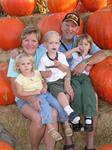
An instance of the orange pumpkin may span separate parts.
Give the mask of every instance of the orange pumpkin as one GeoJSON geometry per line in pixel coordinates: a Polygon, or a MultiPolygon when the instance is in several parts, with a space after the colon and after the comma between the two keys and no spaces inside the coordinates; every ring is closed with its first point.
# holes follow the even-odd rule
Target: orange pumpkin
{"type": "Polygon", "coordinates": [[[95,65],[92,69],[90,73],[90,75],[91,79],[96,91],[97,92],[99,97],[100,97],[104,100],[112,104],[112,57],[108,57],[108,58],[101,62],[95,65]]]}
{"type": "Polygon", "coordinates": [[[12,90],[10,82],[6,75],[7,73],[8,63],[0,63],[0,88],[1,86],[0,91],[0,105],[4,105],[13,104],[15,102],[15,98],[12,90]]]}
{"type": "Polygon", "coordinates": [[[109,7],[108,5],[108,7],[101,9],[95,12],[91,15],[89,16],[87,21],[86,28],[87,32],[91,35],[95,43],[100,47],[104,49],[112,49],[112,6],[109,7]]]}
{"type": "Polygon", "coordinates": [[[2,50],[7,50],[19,47],[21,43],[20,38],[21,33],[23,29],[25,26],[19,19],[15,18],[1,18],[0,21],[0,48],[4,49],[2,50]]]}
{"type": "Polygon", "coordinates": [[[88,11],[80,0],[79,0],[78,4],[76,8],[76,10],[80,13],[84,13],[88,11]]]}
{"type": "Polygon", "coordinates": [[[107,0],[107,5],[112,5],[112,0],[107,0]]]}
{"type": "Polygon", "coordinates": [[[0,0],[1,5],[4,11],[8,14],[12,16],[23,16],[32,14],[33,11],[35,7],[35,0],[0,0]]]}
{"type": "Polygon", "coordinates": [[[84,6],[90,11],[95,11],[104,7],[107,6],[107,0],[81,0],[84,6]]]}
{"type": "MultiPolygon", "coordinates": [[[[55,14],[50,14],[43,17],[42,18],[37,25],[38,25],[38,26],[42,33],[42,35],[43,37],[45,33],[51,30],[54,30],[60,33],[61,35],[61,23],[63,19],[66,14],[67,13],[53,13],[55,14]]],[[[83,31],[83,22],[81,18],[80,19],[81,23],[79,33],[77,34],[81,34],[83,31]]]]}
{"type": "Polygon", "coordinates": [[[0,140],[0,150],[14,150],[11,145],[6,142],[7,141],[0,140]]]}
{"type": "Polygon", "coordinates": [[[105,145],[101,145],[97,150],[112,150],[112,144],[103,144],[105,145]]]}
{"type": "Polygon", "coordinates": [[[49,8],[50,12],[54,12],[52,13],[57,12],[72,12],[75,8],[77,6],[78,0],[69,0],[69,2],[66,1],[68,0],[48,0],[48,10],[49,8]]]}

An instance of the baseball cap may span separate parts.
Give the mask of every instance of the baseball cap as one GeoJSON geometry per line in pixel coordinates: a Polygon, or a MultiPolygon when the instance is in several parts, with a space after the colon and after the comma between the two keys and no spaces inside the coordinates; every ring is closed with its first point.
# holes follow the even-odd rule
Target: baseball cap
{"type": "Polygon", "coordinates": [[[63,22],[69,20],[73,21],[76,25],[80,26],[80,17],[78,13],[76,12],[72,12],[74,13],[70,13],[66,14],[63,20],[63,22]]]}

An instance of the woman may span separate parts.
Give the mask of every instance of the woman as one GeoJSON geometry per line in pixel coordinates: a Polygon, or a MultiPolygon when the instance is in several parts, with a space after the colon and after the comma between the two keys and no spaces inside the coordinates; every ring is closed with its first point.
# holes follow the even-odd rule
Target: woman
{"type": "MultiPolygon", "coordinates": [[[[50,136],[45,128],[46,127],[41,124],[41,120],[39,114],[36,112],[38,112],[37,108],[37,97],[33,96],[28,96],[30,97],[24,96],[25,97],[21,96],[23,97],[16,98],[16,103],[21,113],[27,118],[31,121],[30,128],[30,134],[32,150],[39,150],[39,145],[44,135],[45,139],[44,137],[45,145],[45,149],[48,150],[54,150],[55,148],[55,142],[51,136],[50,136]],[[32,106],[27,104],[29,100],[32,104],[32,106]],[[23,99],[25,100],[22,100],[23,99]]],[[[23,31],[21,35],[21,45],[25,53],[29,55],[32,55],[34,58],[36,66],[38,66],[38,64],[42,55],[46,52],[46,49],[42,48],[40,49],[38,46],[40,39],[40,33],[38,29],[32,26],[27,26],[23,31]]],[[[8,73],[8,77],[10,77],[11,82],[13,90],[15,94],[15,96],[18,96],[14,86],[14,81],[18,74],[14,69],[15,59],[11,58],[9,64],[8,73]]],[[[54,125],[55,125],[57,129],[57,114],[55,110],[53,110],[54,125]]],[[[18,48],[17,53],[21,53],[21,49],[19,49],[18,48]]]]}

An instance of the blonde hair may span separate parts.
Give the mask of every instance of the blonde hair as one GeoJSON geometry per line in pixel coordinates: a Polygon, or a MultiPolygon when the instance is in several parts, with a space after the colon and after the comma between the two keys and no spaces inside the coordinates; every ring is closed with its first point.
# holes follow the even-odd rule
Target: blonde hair
{"type": "Polygon", "coordinates": [[[48,38],[54,35],[58,37],[59,37],[59,41],[60,40],[60,36],[58,32],[56,31],[49,31],[45,34],[44,39],[46,41],[48,41],[48,38]]]}
{"type": "Polygon", "coordinates": [[[32,71],[36,70],[35,69],[34,59],[33,56],[29,55],[26,54],[26,53],[22,53],[18,55],[15,60],[15,70],[20,73],[21,73],[20,69],[18,67],[21,61],[21,58],[25,58],[25,57],[29,59],[32,64],[32,71]]]}
{"type": "Polygon", "coordinates": [[[90,42],[90,48],[92,46],[93,42],[93,41],[92,37],[88,34],[83,34],[79,35],[77,42],[77,47],[78,45],[78,43],[84,39],[86,39],[89,44],[90,42]]]}
{"type": "Polygon", "coordinates": [[[28,25],[30,26],[26,26],[23,30],[21,34],[21,40],[25,39],[25,36],[28,34],[35,33],[37,37],[39,44],[41,40],[41,33],[38,27],[32,26],[34,25],[28,25]]]}

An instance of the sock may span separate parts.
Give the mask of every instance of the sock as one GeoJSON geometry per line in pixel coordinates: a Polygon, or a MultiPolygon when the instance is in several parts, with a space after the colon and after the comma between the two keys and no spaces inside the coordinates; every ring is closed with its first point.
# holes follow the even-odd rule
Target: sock
{"type": "Polygon", "coordinates": [[[64,107],[65,112],[69,115],[70,115],[70,113],[74,112],[73,109],[69,106],[71,105],[66,105],[68,106],[64,107]]]}
{"type": "Polygon", "coordinates": [[[92,124],[92,117],[86,117],[85,120],[85,124],[92,124]]]}

